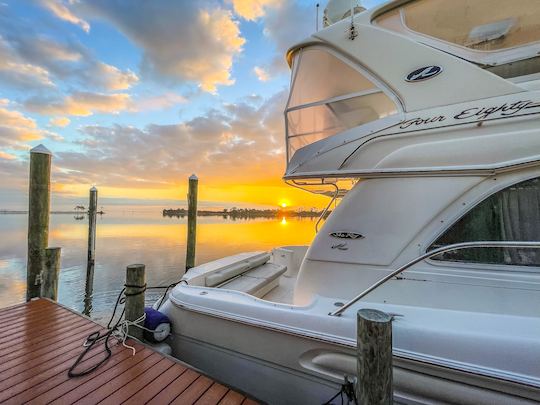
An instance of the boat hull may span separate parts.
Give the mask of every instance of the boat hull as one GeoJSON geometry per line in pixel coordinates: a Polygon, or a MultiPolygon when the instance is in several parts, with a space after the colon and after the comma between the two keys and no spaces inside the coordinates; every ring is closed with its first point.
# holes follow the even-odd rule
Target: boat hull
{"type": "MultiPolygon", "coordinates": [[[[355,347],[332,343],[299,334],[220,317],[203,311],[190,309],[167,301],[162,309],[172,320],[174,332],[169,342],[173,349],[174,356],[198,368],[213,378],[247,393],[262,401],[272,404],[311,404],[324,403],[339,392],[345,374],[354,379],[356,372],[355,347]]],[[[394,355],[394,395],[396,403],[413,404],[433,403],[448,404],[534,404],[540,402],[540,391],[534,387],[435,365],[394,355]]]]}

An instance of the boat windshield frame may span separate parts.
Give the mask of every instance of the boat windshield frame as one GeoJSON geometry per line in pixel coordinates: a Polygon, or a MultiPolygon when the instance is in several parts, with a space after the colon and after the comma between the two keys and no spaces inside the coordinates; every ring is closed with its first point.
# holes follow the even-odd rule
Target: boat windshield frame
{"type": "MultiPolygon", "coordinates": [[[[360,127],[393,116],[397,116],[404,113],[404,109],[403,102],[394,90],[380,78],[360,63],[350,58],[327,44],[322,44],[316,43],[297,48],[290,56],[291,64],[291,74],[289,92],[284,113],[285,131],[287,172],[290,167],[290,163],[293,156],[290,155],[289,140],[305,134],[290,135],[288,114],[291,112],[332,103],[370,95],[381,94],[385,95],[395,105],[395,113],[381,118],[363,123],[355,127],[360,127]],[[316,101],[290,107],[291,100],[299,69],[302,64],[294,55],[305,50],[317,50],[328,53],[364,77],[373,84],[373,88],[361,91],[353,92],[316,101]]],[[[322,139],[315,141],[304,146],[309,146],[315,143],[323,141],[336,136],[348,129],[345,129],[322,139]]]]}

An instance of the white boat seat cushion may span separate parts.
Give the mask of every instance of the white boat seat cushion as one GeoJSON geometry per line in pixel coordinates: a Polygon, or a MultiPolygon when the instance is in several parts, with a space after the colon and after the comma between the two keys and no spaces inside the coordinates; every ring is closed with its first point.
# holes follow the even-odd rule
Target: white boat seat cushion
{"type": "Polygon", "coordinates": [[[265,252],[266,253],[257,253],[252,256],[236,261],[224,266],[218,270],[212,272],[205,277],[205,285],[208,287],[214,287],[228,280],[249,270],[257,267],[267,262],[270,258],[270,254],[265,252]]]}
{"type": "Polygon", "coordinates": [[[286,272],[287,268],[283,265],[279,265],[271,263],[267,263],[263,265],[248,271],[241,275],[219,286],[221,288],[244,292],[252,295],[259,296],[258,292],[265,288],[269,284],[277,280],[280,276],[286,272]]]}

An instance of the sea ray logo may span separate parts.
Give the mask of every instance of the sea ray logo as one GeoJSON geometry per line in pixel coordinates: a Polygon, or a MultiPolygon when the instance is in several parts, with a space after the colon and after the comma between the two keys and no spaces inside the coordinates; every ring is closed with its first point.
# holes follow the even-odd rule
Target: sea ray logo
{"type": "Polygon", "coordinates": [[[426,66],[428,67],[423,67],[415,70],[407,75],[406,80],[408,82],[416,82],[426,80],[436,76],[442,72],[442,68],[438,66],[426,66]]]}
{"type": "Polygon", "coordinates": [[[364,236],[358,233],[353,232],[349,232],[343,231],[345,232],[331,232],[329,235],[336,238],[343,239],[359,239],[364,238],[364,236]]]}

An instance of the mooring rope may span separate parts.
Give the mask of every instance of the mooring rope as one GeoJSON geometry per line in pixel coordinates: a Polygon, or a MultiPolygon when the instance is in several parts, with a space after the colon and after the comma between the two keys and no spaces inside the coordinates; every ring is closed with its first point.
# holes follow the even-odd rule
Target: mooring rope
{"type": "Polygon", "coordinates": [[[134,296],[145,293],[147,287],[145,286],[139,286],[125,285],[118,295],[111,317],[107,325],[107,332],[102,334],[98,331],[92,332],[84,341],[83,346],[85,349],[78,357],[68,371],[68,377],[79,377],[87,375],[93,372],[107,362],[112,355],[112,352],[109,346],[109,340],[111,336],[117,339],[120,344],[120,341],[125,348],[130,348],[135,356],[136,351],[134,347],[127,345],[125,342],[128,336],[129,326],[136,326],[145,329],[140,323],[144,323],[145,318],[145,314],[135,321],[121,320],[126,312],[124,307],[115,325],[111,327],[115,317],[119,304],[124,304],[127,296],[134,296]],[[104,346],[106,354],[105,358],[88,369],[78,372],[74,369],[81,363],[88,353],[98,342],[104,340],[104,346]],[[139,288],[140,290],[133,293],[125,294],[126,287],[133,288],[139,288]]]}
{"type": "Polygon", "coordinates": [[[358,402],[354,386],[354,382],[349,380],[347,376],[345,376],[344,384],[342,384],[340,391],[336,393],[333,397],[324,403],[323,405],[333,405],[333,402],[339,395],[341,400],[341,405],[345,405],[343,393],[344,393],[348,404],[352,403],[354,405],[358,405],[358,402]]]}
{"type": "Polygon", "coordinates": [[[161,298],[156,308],[158,311],[165,299],[169,290],[181,282],[188,283],[184,280],[183,280],[164,286],[147,287],[147,283],[142,286],[124,284],[124,288],[119,293],[110,319],[107,325],[107,332],[102,334],[98,331],[92,333],[88,336],[83,344],[84,350],[78,357],[68,371],[68,377],[80,377],[91,373],[107,362],[112,355],[112,352],[109,346],[109,339],[113,337],[126,348],[132,350],[132,355],[136,355],[136,348],[125,343],[129,335],[129,327],[133,326],[152,333],[156,331],[147,328],[143,326],[146,319],[146,313],[139,318],[133,321],[128,320],[123,318],[125,314],[125,306],[114,326],[110,326],[113,322],[119,305],[125,303],[126,297],[139,295],[144,293],[148,289],[165,289],[165,292],[161,298]],[[95,344],[104,339],[104,345],[106,357],[98,363],[88,369],[78,372],[74,371],[76,367],[80,364],[95,344]],[[139,289],[132,293],[127,293],[126,288],[139,289]]]}

